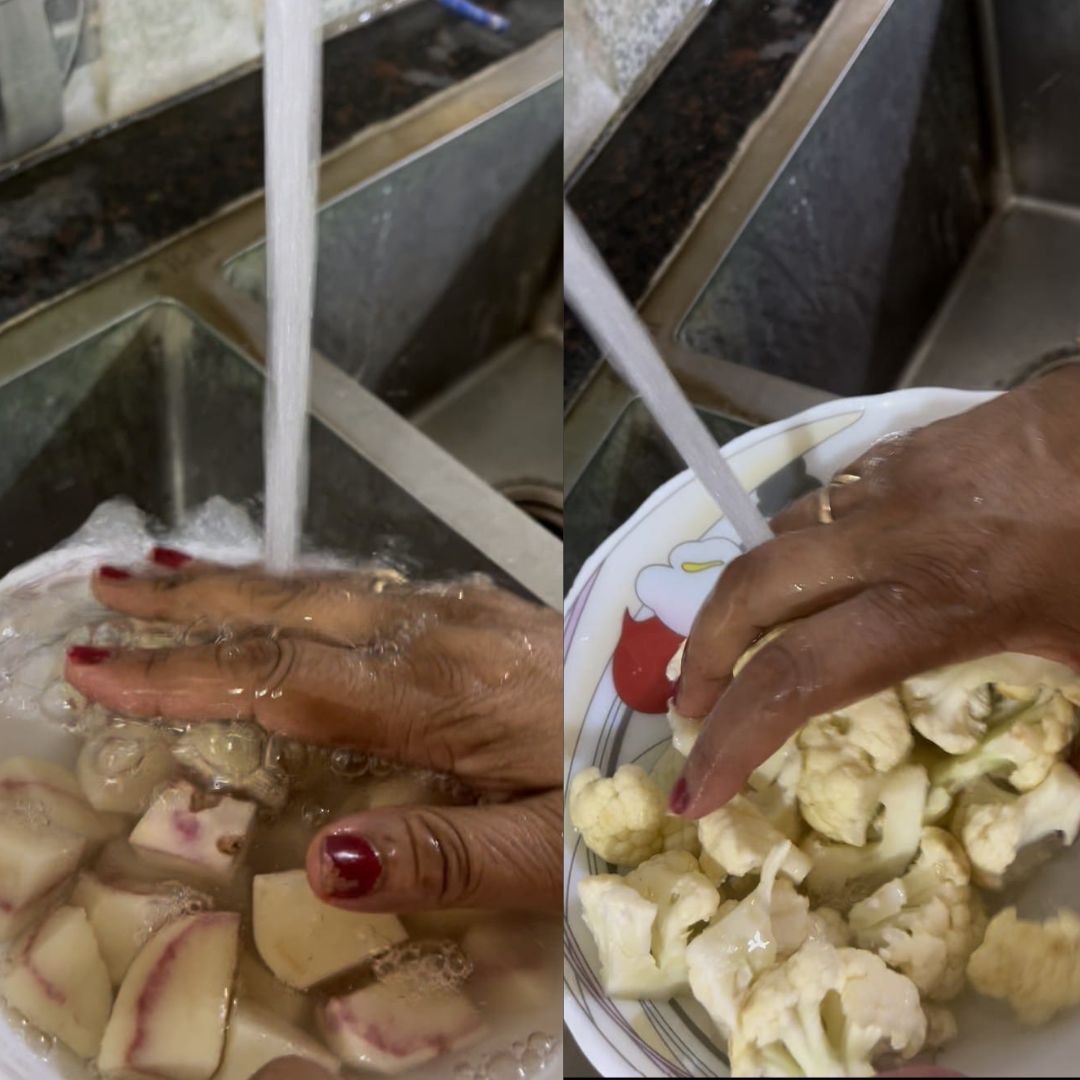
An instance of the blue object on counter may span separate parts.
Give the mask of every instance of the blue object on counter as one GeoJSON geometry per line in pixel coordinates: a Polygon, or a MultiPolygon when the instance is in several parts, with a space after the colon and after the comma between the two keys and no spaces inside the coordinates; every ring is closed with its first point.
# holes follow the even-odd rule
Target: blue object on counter
{"type": "Polygon", "coordinates": [[[468,0],[437,0],[442,6],[475,23],[498,33],[504,33],[509,27],[509,20],[504,16],[486,9],[468,0]]]}

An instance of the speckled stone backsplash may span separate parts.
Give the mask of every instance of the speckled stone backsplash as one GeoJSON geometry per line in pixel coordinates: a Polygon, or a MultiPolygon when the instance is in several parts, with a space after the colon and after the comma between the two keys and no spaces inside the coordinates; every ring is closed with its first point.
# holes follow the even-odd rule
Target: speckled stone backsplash
{"type": "Polygon", "coordinates": [[[566,0],[567,40],[566,68],[567,84],[567,108],[565,158],[567,173],[579,162],[619,109],[630,100],[661,64],[712,0],[566,0]]]}

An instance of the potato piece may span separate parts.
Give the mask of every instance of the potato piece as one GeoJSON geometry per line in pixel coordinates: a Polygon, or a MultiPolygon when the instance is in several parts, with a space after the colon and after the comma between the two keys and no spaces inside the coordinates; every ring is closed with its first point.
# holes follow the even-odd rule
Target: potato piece
{"type": "Polygon", "coordinates": [[[313,1038],[265,1008],[250,1003],[238,1002],[230,1018],[223,1060],[213,1080],[249,1080],[261,1067],[281,1057],[295,1057],[310,1061],[336,1074],[338,1070],[338,1061],[330,1052],[313,1038]]]}
{"type": "Polygon", "coordinates": [[[110,1080],[210,1080],[221,1062],[237,957],[240,916],[229,912],[211,912],[181,917],[157,933],[141,950],[125,976],[103,1038],[97,1065],[101,1073],[110,1080]]]}
{"type": "Polygon", "coordinates": [[[321,1013],[320,1021],[328,1043],[345,1064],[384,1074],[396,1074],[421,1065],[443,1054],[462,1049],[479,1040],[486,1033],[481,1017],[467,997],[458,991],[436,990],[418,997],[402,993],[383,983],[375,983],[347,996],[329,999],[321,1013]]]}
{"type": "Polygon", "coordinates": [[[165,868],[175,868],[224,885],[231,880],[242,858],[254,823],[255,805],[227,796],[203,796],[187,781],[179,780],[169,785],[160,792],[130,835],[130,843],[140,854],[165,868]]]}
{"type": "Polygon", "coordinates": [[[256,876],[253,883],[253,918],[255,943],[260,956],[274,974],[288,986],[304,989],[361,965],[376,953],[405,939],[407,934],[399,919],[394,915],[353,913],[326,904],[311,891],[304,869],[256,876]]]}
{"type": "Polygon", "coordinates": [[[165,882],[155,885],[134,881],[106,881],[86,870],[79,877],[70,902],[84,909],[99,943],[113,986],[119,986],[135,957],[152,935],[172,920],[193,911],[211,907],[210,899],[190,888],[174,882],[165,882]]]}
{"type": "Polygon", "coordinates": [[[87,847],[86,837],[47,824],[44,815],[37,815],[33,810],[0,805],[0,941],[11,940],[35,919],[51,899],[55,898],[76,870],[87,847]]]}
{"type": "Polygon", "coordinates": [[[41,1031],[55,1037],[82,1057],[93,1058],[98,1052],[113,1002],[112,985],[92,929],[83,909],[63,905],[50,915],[28,938],[3,983],[3,997],[41,1031]]]}

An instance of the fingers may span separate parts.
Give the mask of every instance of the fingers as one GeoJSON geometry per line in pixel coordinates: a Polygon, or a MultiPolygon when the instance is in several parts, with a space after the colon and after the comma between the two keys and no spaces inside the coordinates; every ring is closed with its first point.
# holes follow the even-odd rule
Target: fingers
{"type": "Polygon", "coordinates": [[[895,588],[874,588],[788,628],[749,661],[711,712],[687,762],[679,789],[679,812],[696,819],[723,805],[740,790],[749,774],[809,718],[829,712],[869,696],[923,670],[970,656],[953,654],[971,640],[940,610],[927,615],[925,605],[895,588]]]}
{"type": "Polygon", "coordinates": [[[332,1080],[334,1075],[325,1069],[311,1062],[298,1057],[279,1058],[265,1066],[252,1076],[251,1080],[332,1080]]]}
{"type": "Polygon", "coordinates": [[[562,824],[560,792],[555,791],[519,802],[475,807],[446,807],[388,808],[348,817],[322,830],[310,845],[307,861],[308,878],[314,891],[329,903],[354,911],[406,912],[448,907],[495,908],[554,912],[561,909],[562,824]]]}
{"type": "Polygon", "coordinates": [[[435,735],[447,704],[433,678],[439,675],[421,668],[415,659],[363,650],[343,649],[303,639],[254,635],[224,644],[153,650],[107,650],[75,648],[68,652],[66,679],[87,697],[122,715],[190,722],[214,719],[251,720],[272,731],[323,745],[348,745],[380,756],[427,768],[450,772],[455,748],[435,735]]]}
{"type": "MultiPolygon", "coordinates": [[[[774,532],[780,535],[846,520],[855,509],[866,502],[869,489],[862,477],[857,481],[849,479],[833,479],[825,486],[802,496],[772,519],[771,524],[774,532]],[[833,521],[822,519],[823,501],[827,502],[833,521]]],[[[854,472],[841,472],[838,477],[848,478],[860,475],[854,472]]]]}
{"type": "Polygon", "coordinates": [[[137,618],[186,624],[198,623],[273,626],[303,632],[316,631],[323,635],[354,643],[401,622],[405,615],[403,598],[389,590],[389,583],[378,575],[310,574],[278,577],[265,574],[255,567],[230,568],[189,561],[172,566],[166,575],[140,576],[112,567],[102,567],[92,580],[93,593],[105,606],[137,618]]]}
{"type": "Polygon", "coordinates": [[[696,619],[686,646],[675,706],[687,717],[707,716],[728,683],[736,661],[764,630],[807,615],[850,597],[863,586],[857,532],[837,527],[829,532],[817,531],[784,535],[740,557],[727,568],[696,619]]]}

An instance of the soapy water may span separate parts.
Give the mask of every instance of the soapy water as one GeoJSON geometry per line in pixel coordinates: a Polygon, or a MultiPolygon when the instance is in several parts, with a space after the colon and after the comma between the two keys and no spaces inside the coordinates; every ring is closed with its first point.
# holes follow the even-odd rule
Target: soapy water
{"type": "MultiPolygon", "coordinates": [[[[91,571],[102,564],[139,565],[152,545],[166,543],[225,566],[249,564],[261,559],[261,536],[243,509],[216,498],[194,512],[183,526],[166,536],[125,500],[103,503],[74,537],[0,580],[0,758],[22,753],[45,757],[35,743],[48,730],[61,739],[61,759],[71,761],[73,743],[81,745],[79,766],[105,787],[165,763],[170,778],[178,766],[208,799],[227,792],[255,802],[259,807],[255,834],[237,885],[223,890],[169,880],[169,902],[179,913],[214,905],[237,910],[249,921],[250,875],[300,867],[314,831],[344,813],[363,808],[373,792],[430,790],[452,804],[478,801],[456,778],[404,767],[358,750],[317,748],[236,720],[212,720],[198,724],[170,724],[119,717],[86,700],[64,681],[65,652],[71,644],[150,648],[228,640],[232,632],[207,625],[177,626],[114,615],[95,602],[88,585],[91,571]]],[[[519,932],[513,918],[486,912],[462,923],[460,911],[403,917],[411,940],[377,958],[370,969],[333,983],[333,993],[348,992],[374,980],[392,986],[420,1010],[426,995],[462,989],[482,1012],[490,1034],[482,1044],[412,1073],[418,1076],[459,1076],[464,1080],[495,1080],[502,1076],[530,1078],[555,1069],[559,1040],[535,1030],[537,1019],[557,1032],[561,990],[561,940],[558,919],[536,919],[519,932]],[[491,950],[468,954],[469,928],[478,925],[506,935],[512,951],[517,932],[524,983],[507,992],[482,969],[491,950]],[[537,963],[537,940],[543,940],[542,963],[537,963]]],[[[1,1004],[0,1023],[23,1033],[36,1056],[70,1076],[97,1075],[91,1064],[70,1062],[71,1053],[1,1004]]],[[[97,872],[164,887],[162,873],[141,867],[127,841],[109,841],[93,866],[97,872]]],[[[348,564],[327,555],[307,554],[302,564],[315,570],[344,570],[348,564]]],[[[40,803],[8,804],[6,811],[48,818],[40,803]]],[[[311,1021],[305,1029],[319,1037],[311,1021]]]]}

